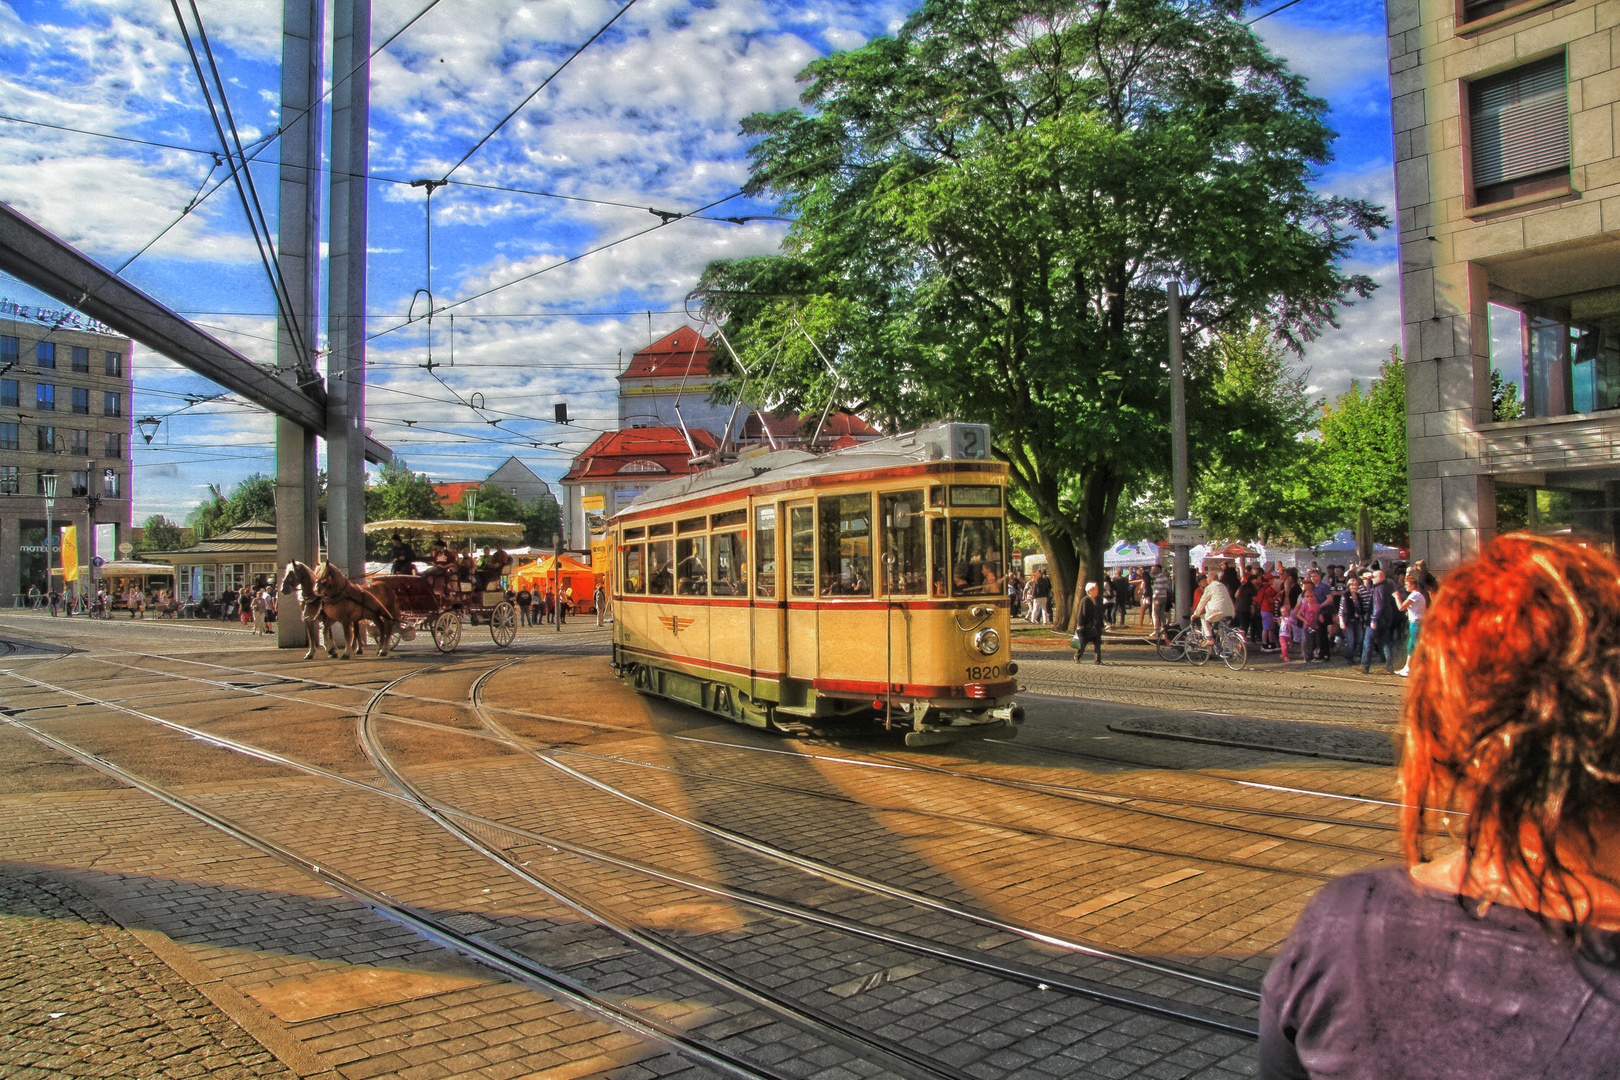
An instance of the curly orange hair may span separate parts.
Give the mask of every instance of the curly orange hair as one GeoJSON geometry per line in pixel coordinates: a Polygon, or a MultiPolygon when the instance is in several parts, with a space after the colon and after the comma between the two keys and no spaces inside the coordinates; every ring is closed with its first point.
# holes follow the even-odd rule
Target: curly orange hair
{"type": "Polygon", "coordinates": [[[1449,575],[1423,622],[1404,712],[1402,832],[1409,861],[1425,861],[1423,834],[1428,814],[1447,811],[1469,815],[1461,837],[1471,872],[1484,860],[1497,860],[1506,877],[1530,889],[1536,910],[1585,911],[1591,893],[1558,854],[1573,842],[1593,849],[1595,821],[1620,822],[1620,565],[1608,554],[1569,541],[1518,533],[1496,538],[1470,563],[1449,575]]]}

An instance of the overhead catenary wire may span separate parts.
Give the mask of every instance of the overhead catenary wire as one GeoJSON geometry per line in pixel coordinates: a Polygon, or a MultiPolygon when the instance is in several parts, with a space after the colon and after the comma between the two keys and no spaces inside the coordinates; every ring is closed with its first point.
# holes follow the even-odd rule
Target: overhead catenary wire
{"type": "Polygon", "coordinates": [[[542,91],[564,70],[635,4],[638,0],[627,0],[612,17],[584,42],[580,45],[528,95],[499,121],[442,175],[441,182],[446,181],[531,101],[542,91]]]}

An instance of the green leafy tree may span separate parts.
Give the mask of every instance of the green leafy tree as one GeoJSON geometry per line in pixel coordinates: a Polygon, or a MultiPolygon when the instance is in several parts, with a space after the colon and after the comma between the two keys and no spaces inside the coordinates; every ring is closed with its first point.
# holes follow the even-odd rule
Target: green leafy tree
{"type": "Polygon", "coordinates": [[[772,192],[795,218],[783,256],[712,263],[701,284],[757,379],[749,388],[775,407],[807,412],[833,399],[892,429],[944,418],[988,422],[1015,491],[1008,516],[1038,538],[1054,576],[1056,611],[1065,621],[1077,583],[1100,572],[1123,495],[1168,466],[1165,281],[1189,281],[1184,309],[1189,336],[1242,329],[1263,317],[1290,345],[1311,338],[1351,296],[1367,296],[1373,283],[1338,269],[1356,238],[1388,225],[1377,207],[1313,194],[1314,169],[1331,157],[1325,105],[1241,24],[1242,0],[1083,0],[927,0],[896,35],[814,61],[803,73],[805,109],[748,117],[742,131],[755,138],[749,192],[772,192]]]}
{"type": "Polygon", "coordinates": [[[151,515],[145,520],[141,539],[134,547],[136,551],[174,551],[189,545],[187,530],[172,522],[162,515],[151,515]]]}
{"type": "Polygon", "coordinates": [[[1493,420],[1497,422],[1516,420],[1524,416],[1524,403],[1519,395],[1519,387],[1517,383],[1504,380],[1500,371],[1493,368],[1492,377],[1493,420]]]}
{"type": "Polygon", "coordinates": [[[228,503],[219,485],[208,483],[209,497],[188,513],[186,521],[198,541],[212,536],[228,527],[222,523],[228,511],[228,503]]]}
{"type": "Polygon", "coordinates": [[[1409,535],[1409,490],[1407,462],[1405,374],[1398,350],[1392,348],[1390,357],[1381,367],[1365,393],[1354,381],[1350,389],[1324,408],[1320,421],[1319,464],[1312,474],[1317,477],[1323,505],[1334,508],[1336,522],[1353,525],[1363,502],[1369,508],[1375,541],[1405,545],[1409,535]]]}
{"type": "Polygon", "coordinates": [[[541,498],[523,506],[518,519],[525,527],[525,544],[535,547],[550,547],[553,537],[561,534],[561,508],[555,499],[541,498]]]}
{"type": "Polygon", "coordinates": [[[381,465],[376,483],[367,487],[365,495],[365,514],[367,522],[403,519],[435,519],[445,516],[441,500],[426,474],[412,473],[404,460],[396,459],[381,465]]]}
{"type": "Polygon", "coordinates": [[[1273,543],[1285,538],[1310,546],[1324,537],[1334,509],[1324,506],[1312,481],[1319,448],[1305,437],[1311,432],[1323,403],[1311,401],[1305,389],[1305,373],[1297,371],[1290,355],[1265,324],[1258,321],[1246,329],[1216,336],[1205,353],[1202,401],[1192,418],[1191,484],[1193,509],[1211,536],[1273,543]]]}
{"type": "Polygon", "coordinates": [[[188,514],[187,521],[197,539],[206,539],[247,521],[257,520],[273,524],[275,520],[275,479],[255,473],[238,483],[229,496],[224,495],[219,485],[209,484],[209,496],[188,514]]]}
{"type": "MultiPolygon", "coordinates": [[[[522,505],[516,496],[498,484],[486,483],[478,488],[472,516],[470,520],[487,521],[517,522],[523,511],[522,505]]],[[[461,499],[445,508],[444,517],[468,521],[466,494],[461,499]]]]}

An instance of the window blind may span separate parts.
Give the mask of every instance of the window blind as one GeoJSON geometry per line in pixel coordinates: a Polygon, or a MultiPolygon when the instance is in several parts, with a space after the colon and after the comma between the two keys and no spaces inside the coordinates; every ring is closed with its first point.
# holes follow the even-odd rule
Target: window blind
{"type": "Polygon", "coordinates": [[[1543,173],[1569,165],[1569,126],[1564,55],[1560,55],[1473,83],[1470,87],[1470,134],[1474,186],[1481,187],[1543,173]]]}

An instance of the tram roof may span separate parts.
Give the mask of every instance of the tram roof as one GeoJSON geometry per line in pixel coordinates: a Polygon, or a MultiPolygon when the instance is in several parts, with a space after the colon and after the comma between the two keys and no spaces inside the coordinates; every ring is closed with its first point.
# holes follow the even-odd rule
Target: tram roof
{"type": "Polygon", "coordinates": [[[620,511],[620,515],[680,502],[699,496],[747,490],[759,484],[890,468],[912,463],[926,463],[950,460],[974,463],[993,462],[989,452],[990,438],[987,424],[942,423],[818,455],[790,448],[751,456],[690,476],[677,478],[651,487],[620,511]],[[974,453],[970,448],[975,446],[983,452],[974,453]]]}

